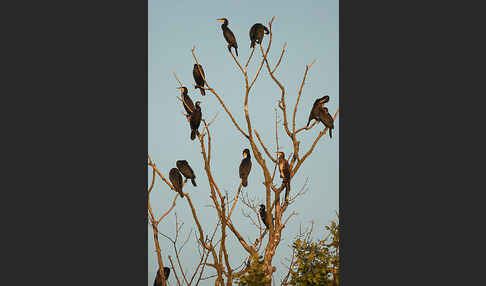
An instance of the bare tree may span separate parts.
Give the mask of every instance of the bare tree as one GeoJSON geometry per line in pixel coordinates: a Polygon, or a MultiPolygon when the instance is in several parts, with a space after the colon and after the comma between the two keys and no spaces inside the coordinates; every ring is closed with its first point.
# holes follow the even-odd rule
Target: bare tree
{"type": "MultiPolygon", "coordinates": [[[[200,262],[193,275],[189,278],[182,269],[176,244],[180,231],[176,222],[176,234],[174,239],[165,235],[173,244],[181,278],[177,275],[171,257],[169,257],[178,285],[191,285],[196,281],[196,285],[203,279],[210,278],[201,276],[206,266],[215,270],[215,285],[232,285],[235,279],[242,276],[248,271],[249,265],[248,261],[242,261],[242,265],[232,266],[229,258],[232,253],[228,251],[227,244],[228,234],[232,234],[247,253],[248,258],[258,256],[262,250],[264,272],[267,278],[272,281],[272,274],[276,269],[273,265],[273,259],[281,240],[282,232],[289,221],[296,213],[292,212],[285,216],[289,206],[294,202],[296,198],[305,192],[307,183],[294,195],[281,200],[280,195],[284,189],[291,186],[292,179],[298,172],[303,163],[311,154],[322,136],[326,134],[328,127],[324,128],[314,140],[310,148],[302,156],[300,148],[301,132],[309,130],[318,125],[316,120],[311,126],[297,128],[295,122],[296,115],[307,75],[311,67],[316,63],[315,59],[310,65],[306,65],[302,81],[297,94],[292,116],[288,117],[285,88],[275,75],[285,52],[286,42],[283,47],[279,59],[273,67],[270,63],[268,57],[273,38],[272,27],[275,17],[268,22],[269,32],[268,46],[264,49],[262,45],[255,45],[244,67],[238,60],[231,51],[229,52],[242,74],[245,84],[244,111],[246,123],[246,128],[239,125],[231,112],[210,81],[203,76],[205,87],[199,87],[214,95],[232,122],[237,132],[241,133],[249,143],[255,159],[259,166],[264,178],[266,215],[266,221],[270,223],[267,230],[262,223],[254,200],[246,195],[240,196],[242,187],[241,182],[233,199],[229,200],[227,192],[223,194],[219,185],[211,170],[211,152],[212,148],[210,126],[214,121],[218,114],[208,123],[206,119],[202,119],[203,126],[198,138],[204,163],[204,169],[209,183],[211,203],[216,211],[217,223],[210,239],[200,224],[196,209],[187,193],[183,197],[187,202],[197,229],[197,241],[203,251],[200,262]],[[271,78],[281,91],[280,99],[275,110],[275,146],[271,150],[265,145],[259,133],[252,124],[248,103],[253,85],[259,76],[264,66],[271,78]],[[277,158],[274,154],[279,151],[278,125],[282,126],[285,132],[292,142],[293,152],[288,158],[290,170],[290,176],[288,186],[283,180],[279,183],[275,177],[277,166],[277,158]],[[248,218],[253,225],[260,231],[253,243],[239,232],[239,227],[233,223],[232,218],[236,205],[240,199],[250,212],[243,211],[243,216],[248,218]],[[248,76],[247,68],[258,46],[262,56],[256,72],[253,77],[248,76]],[[277,114],[278,108],[281,112],[283,120],[279,122],[277,114]],[[213,243],[215,232],[219,232],[217,243],[213,243]],[[264,235],[268,235],[268,239],[264,245],[263,240],[264,235]],[[195,280],[196,272],[200,274],[199,279],[195,280]],[[207,262],[209,256],[211,261],[207,262]]],[[[159,267],[163,267],[159,244],[157,224],[168,215],[176,203],[179,194],[175,194],[173,204],[169,210],[156,221],[152,212],[149,199],[149,209],[150,221],[153,227],[155,244],[157,252],[159,267]]],[[[149,164],[153,170],[153,178],[149,193],[153,186],[156,173],[171,189],[175,189],[157,169],[154,162],[149,158],[149,164]]],[[[199,64],[194,46],[192,52],[195,64],[199,64]]],[[[332,118],[337,119],[338,109],[332,118]]],[[[181,87],[182,84],[174,73],[175,77],[181,87]]],[[[273,285],[270,281],[267,285],[273,285]]]]}

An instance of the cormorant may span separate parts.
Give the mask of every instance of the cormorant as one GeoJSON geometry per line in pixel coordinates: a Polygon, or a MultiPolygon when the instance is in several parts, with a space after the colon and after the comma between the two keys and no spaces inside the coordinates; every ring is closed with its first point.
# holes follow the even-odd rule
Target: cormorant
{"type": "Polygon", "coordinates": [[[306,127],[308,127],[311,120],[314,119],[318,121],[320,121],[319,115],[320,111],[322,108],[323,104],[329,101],[329,96],[326,95],[321,98],[317,99],[314,103],[310,114],[309,117],[306,127]]]}
{"type": "Polygon", "coordinates": [[[332,137],[332,129],[334,129],[334,121],[333,117],[329,114],[327,107],[324,107],[324,104],[321,105],[322,109],[320,111],[319,116],[320,120],[325,126],[329,128],[329,133],[331,139],[332,137]]]}
{"type": "Polygon", "coordinates": [[[267,27],[260,23],[255,23],[251,28],[249,32],[251,43],[250,48],[254,48],[255,43],[261,44],[262,40],[263,40],[264,34],[269,34],[269,31],[267,27]]]}
{"type": "Polygon", "coordinates": [[[186,87],[180,87],[176,89],[182,90],[182,94],[181,94],[183,101],[183,106],[186,111],[188,115],[191,115],[195,108],[194,109],[194,105],[191,99],[188,95],[187,93],[188,91],[186,87]]]}
{"type": "Polygon", "coordinates": [[[176,160],[176,165],[180,172],[185,178],[185,181],[187,181],[187,179],[191,179],[192,184],[196,187],[195,176],[194,172],[186,160],[178,160],[177,162],[176,160]]]}
{"type": "MultiPolygon", "coordinates": [[[[269,230],[269,224],[267,220],[266,219],[266,212],[265,205],[261,204],[260,205],[259,213],[262,221],[265,225],[267,230],[268,228],[269,230]]],[[[272,219],[273,221],[273,216],[272,219]]]]}
{"type": "Polygon", "coordinates": [[[177,191],[183,199],[183,195],[184,197],[182,190],[183,181],[182,176],[178,169],[176,168],[172,168],[169,173],[169,178],[176,191],[177,191]]]}
{"type": "Polygon", "coordinates": [[[205,85],[203,77],[205,77],[205,74],[203,69],[201,65],[195,64],[194,63],[193,72],[193,77],[196,83],[195,89],[199,88],[202,96],[206,95],[205,94],[204,85],[205,85]],[[199,67],[199,69],[198,69],[198,65],[199,67]],[[200,70],[201,72],[198,71],[200,70]]]}
{"type": "Polygon", "coordinates": [[[191,138],[191,140],[194,140],[197,134],[198,137],[199,135],[199,133],[198,128],[199,128],[202,116],[200,105],[200,101],[197,101],[196,104],[194,112],[190,115],[191,138]]]}
{"type": "MultiPolygon", "coordinates": [[[[159,271],[157,271],[156,278],[155,278],[153,286],[161,286],[163,285],[162,276],[161,276],[159,271]]],[[[164,276],[167,283],[168,278],[170,274],[170,268],[168,267],[164,267],[164,276]]]]}
{"type": "Polygon", "coordinates": [[[280,177],[283,178],[283,182],[285,185],[286,191],[285,195],[285,199],[287,202],[290,189],[290,179],[291,175],[290,172],[290,168],[288,162],[285,158],[285,156],[284,152],[277,152],[278,157],[277,162],[279,169],[280,173],[280,177]]]}
{"type": "Polygon", "coordinates": [[[244,148],[242,155],[243,155],[243,159],[240,164],[239,169],[239,175],[242,180],[241,182],[244,187],[246,187],[248,183],[247,179],[251,170],[252,163],[251,162],[251,157],[250,152],[248,148],[246,148],[245,150],[244,148]]]}
{"type": "Polygon", "coordinates": [[[238,55],[238,54],[237,50],[238,46],[234,35],[232,31],[228,28],[228,20],[225,18],[219,18],[221,19],[216,19],[224,24],[221,25],[222,28],[224,37],[228,44],[228,49],[231,54],[231,47],[234,47],[236,55],[237,57],[238,55]]]}

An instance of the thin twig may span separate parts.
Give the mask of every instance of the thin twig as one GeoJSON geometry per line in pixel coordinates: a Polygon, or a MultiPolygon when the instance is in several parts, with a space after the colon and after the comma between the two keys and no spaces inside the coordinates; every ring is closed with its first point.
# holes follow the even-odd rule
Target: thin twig
{"type": "Polygon", "coordinates": [[[168,255],[168,258],[171,264],[172,268],[173,275],[174,275],[179,286],[182,286],[182,284],[181,284],[176,272],[175,269],[173,262],[170,255],[169,257],[168,255]]]}
{"type": "Polygon", "coordinates": [[[256,131],[258,130],[254,130],[258,140],[259,141],[267,156],[275,163],[278,161],[271,155],[271,154],[265,146],[258,132],[256,131]]]}

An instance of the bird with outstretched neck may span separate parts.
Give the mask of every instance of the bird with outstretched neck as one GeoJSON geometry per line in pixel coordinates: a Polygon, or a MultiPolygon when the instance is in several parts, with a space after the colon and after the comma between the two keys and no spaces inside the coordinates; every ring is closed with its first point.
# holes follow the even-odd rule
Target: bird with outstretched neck
{"type": "Polygon", "coordinates": [[[236,39],[233,33],[228,27],[228,20],[225,18],[216,19],[224,24],[221,25],[221,27],[223,31],[223,35],[228,44],[228,49],[231,54],[231,48],[232,46],[235,50],[236,56],[238,56],[238,52],[237,50],[238,46],[236,40],[236,39]]]}

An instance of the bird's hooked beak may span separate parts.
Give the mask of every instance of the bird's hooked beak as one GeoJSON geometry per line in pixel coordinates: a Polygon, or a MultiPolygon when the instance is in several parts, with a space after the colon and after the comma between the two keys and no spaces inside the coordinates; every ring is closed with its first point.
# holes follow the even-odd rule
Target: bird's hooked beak
{"type": "Polygon", "coordinates": [[[246,158],[247,156],[246,152],[241,153],[243,154],[243,158],[246,158]]]}
{"type": "Polygon", "coordinates": [[[215,20],[222,22],[223,23],[224,23],[224,19],[219,18],[215,20]]]}
{"type": "Polygon", "coordinates": [[[178,87],[175,89],[181,90],[184,88],[182,87],[178,87]]]}

